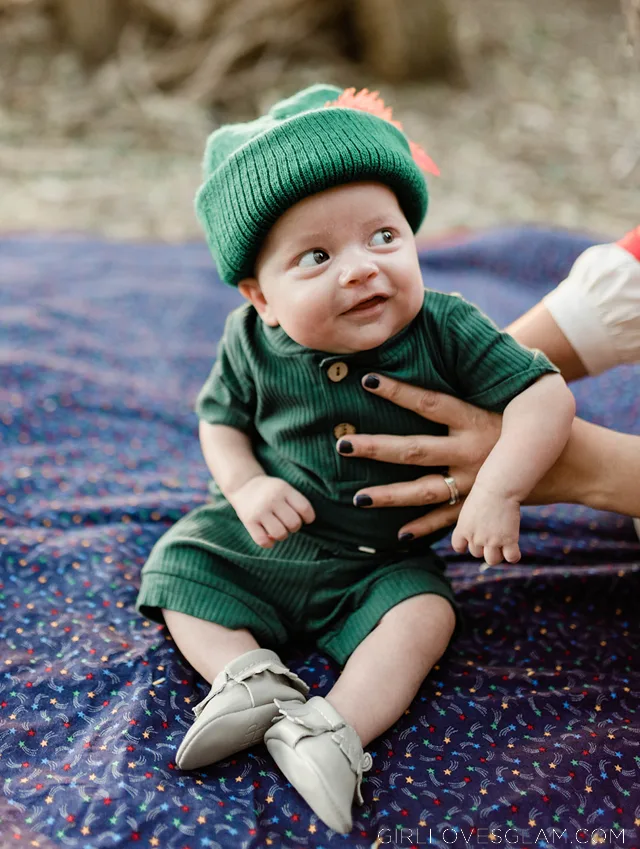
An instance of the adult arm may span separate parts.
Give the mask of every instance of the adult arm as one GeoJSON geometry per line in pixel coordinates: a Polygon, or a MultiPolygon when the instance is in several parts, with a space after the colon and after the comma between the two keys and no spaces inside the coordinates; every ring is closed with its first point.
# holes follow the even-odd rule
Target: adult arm
{"type": "Polygon", "coordinates": [[[523,345],[540,349],[560,368],[564,378],[568,381],[600,373],[620,363],[637,361],[640,350],[640,225],[615,243],[596,245],[583,252],[575,261],[567,277],[540,302],[508,327],[507,331],[523,345]]]}
{"type": "Polygon", "coordinates": [[[587,372],[584,364],[555,320],[545,303],[541,301],[510,325],[505,330],[524,346],[540,349],[560,370],[562,375],[567,382],[585,377],[587,372]]]}
{"type": "Polygon", "coordinates": [[[563,453],[557,462],[540,482],[526,503],[539,505],[561,502],[582,504],[595,509],[615,512],[633,517],[640,516],[640,436],[618,432],[575,418],[571,435],[563,453]]]}

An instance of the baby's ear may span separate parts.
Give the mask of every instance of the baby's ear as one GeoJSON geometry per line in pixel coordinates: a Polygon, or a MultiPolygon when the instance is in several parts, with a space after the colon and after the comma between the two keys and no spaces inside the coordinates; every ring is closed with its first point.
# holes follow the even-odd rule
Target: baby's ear
{"type": "Polygon", "coordinates": [[[279,322],[274,314],[263,293],[256,278],[244,278],[238,285],[238,289],[242,296],[250,301],[264,322],[268,325],[274,327],[278,326],[279,322]]]}

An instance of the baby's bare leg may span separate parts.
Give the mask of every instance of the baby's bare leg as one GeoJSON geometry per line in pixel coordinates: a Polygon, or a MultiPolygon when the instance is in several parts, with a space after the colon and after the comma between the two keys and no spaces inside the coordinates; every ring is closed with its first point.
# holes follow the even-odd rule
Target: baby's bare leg
{"type": "Polygon", "coordinates": [[[207,681],[211,684],[218,673],[231,661],[245,653],[261,647],[247,629],[232,630],[218,624],[172,610],[163,610],[165,621],[174,641],[189,664],[207,681]]]}
{"type": "Polygon", "coordinates": [[[212,686],[211,691],[194,709],[196,718],[184,737],[174,759],[179,769],[194,769],[215,763],[260,742],[278,713],[277,699],[284,703],[303,702],[308,689],[305,683],[286,669],[275,652],[261,648],[247,629],[234,630],[175,611],[163,610],[165,620],[174,640],[185,658],[212,686]]]}
{"type": "Polygon", "coordinates": [[[451,604],[443,597],[433,594],[422,594],[405,600],[388,611],[377,626],[357,648],[348,661],[340,677],[326,698],[345,720],[355,728],[364,746],[391,727],[409,706],[425,677],[444,652],[454,631],[455,617],[451,604]]]}

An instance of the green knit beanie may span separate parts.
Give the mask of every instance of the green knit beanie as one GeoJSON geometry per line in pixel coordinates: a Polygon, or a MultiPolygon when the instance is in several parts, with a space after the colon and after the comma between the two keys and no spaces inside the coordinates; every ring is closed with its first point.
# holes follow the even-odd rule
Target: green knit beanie
{"type": "Polygon", "coordinates": [[[381,102],[376,114],[357,108],[330,105],[341,95],[341,90],[333,86],[315,85],[273,105],[269,113],[251,122],[222,126],[211,134],[207,142],[203,164],[204,180],[196,196],[195,207],[221,278],[228,285],[236,285],[244,278],[253,275],[255,261],[263,241],[276,220],[289,208],[306,197],[334,186],[354,181],[372,180],[386,184],[393,190],[413,231],[417,231],[426,213],[429,196],[423,174],[413,158],[409,141],[381,102]]]}

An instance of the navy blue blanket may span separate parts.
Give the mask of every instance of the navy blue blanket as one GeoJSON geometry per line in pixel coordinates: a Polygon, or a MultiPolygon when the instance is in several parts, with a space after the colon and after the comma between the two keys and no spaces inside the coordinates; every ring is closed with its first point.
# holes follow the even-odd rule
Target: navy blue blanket
{"type": "MultiPolygon", "coordinates": [[[[0,846],[83,847],[141,846],[174,849],[257,847],[487,846],[640,845],[639,545],[629,519],[568,505],[524,511],[521,564],[480,574],[477,562],[455,556],[442,544],[469,627],[424,684],[407,715],[371,747],[375,763],[363,786],[365,805],[355,810],[355,828],[347,838],[330,833],[282,777],[263,746],[201,772],[180,772],[172,758],[207,687],[182,659],[163,629],[139,617],[133,609],[141,567],[153,543],[177,518],[207,499],[207,474],[198,443],[192,403],[210,368],[226,314],[239,296],[217,282],[205,246],[122,245],[71,237],[0,240],[0,718],[0,846]]],[[[423,252],[422,263],[427,286],[462,293],[502,324],[515,318],[562,278],[589,239],[565,233],[521,228],[456,239],[423,252]]],[[[620,429],[640,433],[637,369],[622,368],[575,386],[580,416],[620,429]]],[[[283,656],[319,695],[327,692],[339,671],[331,660],[293,645],[283,656]]]]}

